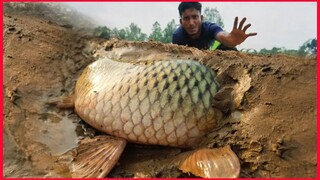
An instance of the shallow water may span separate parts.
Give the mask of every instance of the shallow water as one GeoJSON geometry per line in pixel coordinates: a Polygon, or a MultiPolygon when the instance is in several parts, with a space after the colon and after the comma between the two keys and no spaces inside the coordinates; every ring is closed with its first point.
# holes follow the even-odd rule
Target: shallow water
{"type": "Polygon", "coordinates": [[[53,111],[52,111],[45,114],[42,114],[41,117],[42,121],[38,121],[40,122],[39,126],[41,127],[40,131],[43,133],[40,135],[35,135],[35,140],[45,145],[49,148],[52,155],[58,155],[64,153],[69,150],[77,146],[79,136],[82,136],[81,131],[81,126],[77,123],[72,120],[68,115],[61,115],[53,111]]]}

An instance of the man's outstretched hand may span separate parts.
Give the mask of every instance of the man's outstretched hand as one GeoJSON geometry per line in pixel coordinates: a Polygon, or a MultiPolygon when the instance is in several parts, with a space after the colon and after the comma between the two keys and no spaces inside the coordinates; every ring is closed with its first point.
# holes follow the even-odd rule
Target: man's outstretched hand
{"type": "Polygon", "coordinates": [[[246,18],[243,18],[238,27],[238,17],[236,17],[234,21],[234,25],[232,30],[230,33],[223,31],[218,33],[216,37],[217,40],[223,44],[229,47],[234,47],[240,44],[245,41],[248,37],[257,35],[257,33],[250,33],[246,34],[247,29],[252,25],[250,24],[248,24],[244,26],[244,24],[246,20],[246,18]]]}
{"type": "Polygon", "coordinates": [[[246,34],[246,30],[252,25],[250,24],[248,24],[244,26],[244,24],[246,20],[246,18],[243,18],[240,22],[239,27],[238,24],[238,17],[235,17],[234,24],[233,28],[229,35],[233,42],[238,45],[239,44],[240,44],[248,38],[248,37],[257,35],[257,33],[250,33],[246,34]]]}

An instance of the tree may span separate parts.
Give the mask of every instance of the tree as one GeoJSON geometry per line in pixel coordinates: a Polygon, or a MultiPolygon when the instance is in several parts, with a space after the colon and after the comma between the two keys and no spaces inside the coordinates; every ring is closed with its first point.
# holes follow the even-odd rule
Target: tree
{"type": "Polygon", "coordinates": [[[93,34],[95,36],[97,36],[101,38],[110,39],[112,32],[110,29],[105,26],[98,26],[98,27],[94,29],[93,34]]]}
{"type": "Polygon", "coordinates": [[[132,23],[131,23],[128,29],[128,27],[125,28],[126,35],[126,39],[132,41],[145,41],[147,39],[147,35],[141,32],[141,30],[136,24],[132,23]]]}
{"type": "Polygon", "coordinates": [[[132,23],[131,22],[130,26],[123,29],[117,30],[119,29],[115,28],[112,30],[105,26],[98,26],[98,27],[94,29],[93,35],[96,36],[103,38],[110,39],[111,37],[115,37],[119,39],[122,39],[134,41],[144,41],[147,39],[147,35],[141,32],[141,30],[136,24],[132,23]]]}
{"type": "Polygon", "coordinates": [[[174,19],[171,19],[173,20],[169,22],[166,27],[163,31],[163,37],[162,42],[167,43],[173,42],[172,41],[172,35],[175,30],[176,30],[177,26],[174,19]]]}
{"type": "Polygon", "coordinates": [[[162,41],[163,37],[161,28],[160,24],[156,21],[153,25],[152,32],[149,37],[149,39],[151,39],[157,41],[162,41]]]}
{"type": "Polygon", "coordinates": [[[301,46],[300,47],[298,51],[298,54],[302,56],[305,56],[312,55],[316,54],[317,50],[317,41],[314,37],[314,39],[311,39],[307,41],[301,46]]]}
{"type": "Polygon", "coordinates": [[[218,10],[216,9],[218,8],[212,8],[206,7],[204,11],[204,20],[215,23],[222,28],[224,28],[224,24],[222,20],[221,16],[218,10]]]}
{"type": "Polygon", "coordinates": [[[265,48],[261,49],[259,52],[259,54],[275,54],[284,53],[284,55],[287,51],[284,47],[280,48],[276,47],[273,47],[273,48],[269,50],[265,48]]]}
{"type": "Polygon", "coordinates": [[[126,31],[123,29],[117,30],[119,29],[115,28],[112,30],[113,37],[115,37],[119,39],[126,39],[126,31]]]}

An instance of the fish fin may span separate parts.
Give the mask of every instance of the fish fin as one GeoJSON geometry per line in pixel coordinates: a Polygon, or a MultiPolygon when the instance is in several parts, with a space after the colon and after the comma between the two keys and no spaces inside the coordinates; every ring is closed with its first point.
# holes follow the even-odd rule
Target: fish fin
{"type": "Polygon", "coordinates": [[[64,109],[73,108],[74,106],[75,95],[74,94],[70,94],[72,95],[63,96],[50,99],[47,102],[47,104],[53,105],[61,109],[64,109]]]}
{"type": "Polygon", "coordinates": [[[126,145],[126,141],[123,139],[110,136],[97,136],[91,139],[85,139],[81,141],[79,146],[76,149],[76,156],[72,163],[71,162],[71,167],[72,177],[83,178],[87,177],[98,178],[103,178],[107,176],[107,175],[117,163],[126,145]]]}
{"type": "Polygon", "coordinates": [[[181,155],[174,160],[179,169],[186,173],[191,173],[197,176],[205,178],[235,178],[239,177],[240,171],[240,163],[237,155],[233,152],[229,146],[227,146],[220,148],[213,148],[215,149],[204,148],[185,153],[181,155]]]}

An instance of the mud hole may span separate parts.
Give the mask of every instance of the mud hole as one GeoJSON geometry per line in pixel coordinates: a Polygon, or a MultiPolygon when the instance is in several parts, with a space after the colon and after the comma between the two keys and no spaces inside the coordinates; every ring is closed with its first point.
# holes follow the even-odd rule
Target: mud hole
{"type": "MultiPolygon", "coordinates": [[[[206,64],[218,73],[218,81],[224,89],[231,88],[230,92],[233,100],[233,106],[225,110],[226,120],[216,129],[205,138],[202,145],[213,147],[228,145],[236,152],[241,162],[241,177],[316,177],[317,162],[316,155],[316,58],[302,58],[283,55],[272,55],[267,56],[246,54],[240,52],[202,51],[192,48],[154,42],[145,42],[107,41],[93,38],[81,34],[69,28],[38,17],[13,14],[4,14],[4,83],[3,88],[4,98],[4,177],[70,177],[67,165],[70,160],[67,156],[60,156],[65,152],[77,146],[79,140],[88,136],[93,136],[100,133],[86,125],[72,110],[60,110],[47,104],[50,99],[72,93],[76,80],[87,65],[102,56],[109,56],[121,60],[130,60],[134,63],[151,60],[176,59],[192,59],[206,64]]],[[[119,162],[108,177],[192,177],[184,174],[171,165],[171,159],[184,151],[177,148],[128,144],[119,162]]],[[[222,100],[225,95],[221,94],[222,100]]]]}

